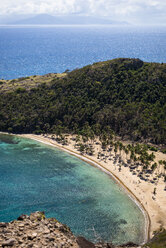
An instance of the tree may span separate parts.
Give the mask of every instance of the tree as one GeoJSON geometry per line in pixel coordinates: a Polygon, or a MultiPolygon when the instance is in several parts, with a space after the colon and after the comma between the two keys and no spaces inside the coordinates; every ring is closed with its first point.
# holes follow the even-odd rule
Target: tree
{"type": "Polygon", "coordinates": [[[153,173],[157,167],[157,163],[155,163],[157,162],[153,163],[151,167],[153,173]]]}

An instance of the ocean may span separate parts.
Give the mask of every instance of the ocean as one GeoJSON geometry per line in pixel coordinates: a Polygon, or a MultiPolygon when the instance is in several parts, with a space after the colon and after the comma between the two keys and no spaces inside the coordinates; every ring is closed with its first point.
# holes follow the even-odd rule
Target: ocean
{"type": "Polygon", "coordinates": [[[61,222],[69,226],[74,234],[83,236],[94,242],[101,240],[107,241],[111,241],[116,244],[120,244],[129,242],[140,243],[144,240],[144,236],[145,220],[143,214],[136,204],[132,201],[126,193],[109,175],[95,167],[67,153],[47,145],[29,139],[21,138],[14,136],[0,134],[0,215],[0,222],[7,222],[15,219],[22,214],[29,214],[35,211],[45,211],[46,217],[55,217],[61,222]]]}
{"type": "MultiPolygon", "coordinates": [[[[0,221],[10,221],[16,218],[23,213],[28,214],[33,211],[40,210],[45,211],[47,217],[54,217],[66,224],[70,227],[74,234],[84,236],[89,240],[96,241],[99,239],[106,241],[112,240],[114,244],[121,244],[131,241],[135,243],[142,243],[144,236],[144,228],[145,222],[143,214],[137,206],[115,182],[108,175],[96,168],[68,154],[57,149],[46,146],[34,141],[4,135],[0,135],[0,221]]],[[[0,78],[6,79],[10,79],[32,75],[40,75],[48,73],[59,73],[63,72],[67,69],[72,70],[90,64],[97,62],[121,57],[138,58],[148,62],[166,62],[166,27],[135,27],[89,26],[75,27],[58,26],[54,27],[0,27],[0,78]]]]}
{"type": "Polygon", "coordinates": [[[0,79],[12,79],[20,77],[25,77],[31,75],[42,75],[48,73],[59,73],[63,72],[67,69],[71,70],[82,67],[89,64],[100,61],[108,60],[120,57],[138,58],[148,62],[166,62],[166,27],[138,27],[124,26],[120,27],[116,26],[74,26],[34,27],[4,27],[0,26],[0,79]]]}

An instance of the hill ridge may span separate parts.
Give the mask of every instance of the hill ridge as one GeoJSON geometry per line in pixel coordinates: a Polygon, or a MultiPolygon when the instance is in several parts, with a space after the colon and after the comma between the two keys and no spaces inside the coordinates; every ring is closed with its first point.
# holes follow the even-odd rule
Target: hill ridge
{"type": "Polygon", "coordinates": [[[49,74],[40,78],[35,86],[35,80],[30,88],[28,81],[21,84],[22,80],[17,86],[10,87],[10,95],[7,89],[5,94],[4,90],[6,82],[1,81],[0,99],[1,117],[0,127],[1,131],[8,131],[21,133],[37,132],[35,133],[50,132],[73,132],[78,133],[87,130],[97,135],[110,129],[123,138],[129,138],[135,141],[141,141],[150,142],[158,144],[166,144],[166,64],[152,63],[147,63],[137,59],[120,58],[118,59],[95,63],[63,74],[49,74]]]}

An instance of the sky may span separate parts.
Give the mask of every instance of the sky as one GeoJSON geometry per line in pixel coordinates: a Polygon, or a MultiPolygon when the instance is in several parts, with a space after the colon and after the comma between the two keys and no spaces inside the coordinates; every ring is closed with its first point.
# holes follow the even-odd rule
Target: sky
{"type": "Polygon", "coordinates": [[[111,20],[122,21],[126,21],[132,24],[166,24],[166,0],[44,0],[0,0],[0,16],[7,15],[15,15],[24,14],[22,15],[31,14],[39,14],[44,13],[54,15],[78,15],[104,17],[111,20]]]}

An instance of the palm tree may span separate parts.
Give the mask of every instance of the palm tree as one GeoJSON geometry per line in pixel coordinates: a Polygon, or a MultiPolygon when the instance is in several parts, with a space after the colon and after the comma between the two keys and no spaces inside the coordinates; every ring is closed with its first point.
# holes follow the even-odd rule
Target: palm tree
{"type": "Polygon", "coordinates": [[[85,145],[81,143],[79,143],[79,148],[78,149],[82,155],[85,151],[85,145]]]}
{"type": "Polygon", "coordinates": [[[148,156],[150,157],[148,157],[150,161],[154,161],[155,157],[154,153],[153,152],[148,156]]]}
{"type": "Polygon", "coordinates": [[[134,151],[132,149],[130,156],[130,160],[133,161],[134,159],[134,151]]]}
{"type": "Polygon", "coordinates": [[[127,156],[129,153],[129,151],[127,147],[123,147],[126,148],[124,150],[126,154],[126,159],[127,161],[127,156]]]}
{"type": "Polygon", "coordinates": [[[117,141],[114,145],[114,150],[115,156],[116,156],[118,148],[117,141]]]}
{"type": "Polygon", "coordinates": [[[157,162],[153,163],[151,167],[152,173],[154,172],[157,167],[157,163],[155,163],[157,162]]]}
{"type": "Polygon", "coordinates": [[[121,157],[121,152],[123,149],[123,145],[120,141],[119,144],[120,155],[121,157]]]}
{"type": "Polygon", "coordinates": [[[134,159],[134,163],[136,166],[137,157],[134,155],[133,161],[134,159]]]}
{"type": "Polygon", "coordinates": [[[87,143],[88,141],[88,137],[86,135],[82,135],[82,139],[84,143],[87,143]]]}
{"type": "Polygon", "coordinates": [[[75,142],[76,140],[76,143],[80,142],[80,135],[77,135],[76,138],[75,142]]]}
{"type": "Polygon", "coordinates": [[[95,135],[93,131],[94,130],[90,130],[89,137],[91,141],[91,143],[93,143],[94,145],[95,135]]]}
{"type": "Polygon", "coordinates": [[[160,171],[160,167],[163,163],[163,161],[161,160],[159,160],[159,166],[158,175],[160,171]]]}

